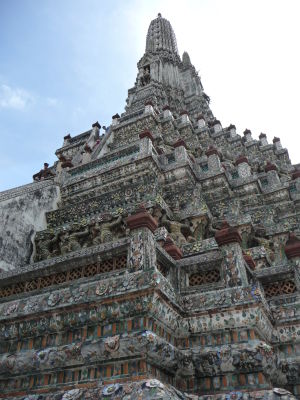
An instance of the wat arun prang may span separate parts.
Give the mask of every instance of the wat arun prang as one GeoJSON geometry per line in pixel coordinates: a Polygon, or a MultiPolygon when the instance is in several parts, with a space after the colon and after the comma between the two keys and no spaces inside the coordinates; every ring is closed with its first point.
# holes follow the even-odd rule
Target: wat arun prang
{"type": "Polygon", "coordinates": [[[75,136],[65,135],[62,147],[56,151],[57,162],[35,174],[33,183],[1,193],[1,231],[0,330],[0,398],[41,400],[94,399],[214,399],[290,398],[300,395],[300,315],[299,303],[300,242],[298,238],[300,214],[300,168],[292,164],[278,137],[269,143],[264,133],[256,141],[247,129],[240,137],[234,125],[225,127],[214,117],[200,79],[187,53],[179,57],[175,36],[170,23],[159,15],[149,26],[145,53],[139,62],[136,83],[129,89],[125,113],[113,115],[111,125],[103,130],[97,121],[90,130],[75,136]]]}

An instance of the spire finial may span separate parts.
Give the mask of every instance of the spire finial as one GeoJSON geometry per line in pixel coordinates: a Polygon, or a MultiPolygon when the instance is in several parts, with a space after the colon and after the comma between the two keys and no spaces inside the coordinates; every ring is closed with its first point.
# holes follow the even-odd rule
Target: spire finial
{"type": "Polygon", "coordinates": [[[146,52],[154,53],[157,52],[166,51],[175,55],[178,56],[178,52],[175,34],[171,25],[169,21],[162,17],[161,13],[158,13],[158,16],[150,23],[147,35],[146,44],[146,52]]]}

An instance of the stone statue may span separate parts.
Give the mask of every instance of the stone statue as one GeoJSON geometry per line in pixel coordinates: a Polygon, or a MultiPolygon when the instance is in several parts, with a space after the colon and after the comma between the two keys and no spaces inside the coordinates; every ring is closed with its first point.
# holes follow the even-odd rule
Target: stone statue
{"type": "Polygon", "coordinates": [[[56,246],[58,242],[58,234],[54,234],[50,232],[46,231],[39,235],[38,239],[36,239],[36,253],[35,258],[34,256],[35,261],[41,261],[41,260],[49,258],[55,255],[58,255],[58,249],[54,247],[56,246]]]}
{"type": "Polygon", "coordinates": [[[150,83],[150,77],[151,79],[150,72],[150,66],[149,68],[148,66],[144,68],[143,73],[143,74],[140,79],[141,85],[141,86],[145,86],[150,83]]]}
{"type": "Polygon", "coordinates": [[[208,223],[206,216],[202,216],[200,217],[192,218],[191,221],[191,225],[192,237],[191,235],[188,239],[189,242],[196,241],[201,241],[204,239],[207,225],[208,223]]]}
{"type": "Polygon", "coordinates": [[[121,224],[122,220],[122,216],[120,214],[119,217],[114,221],[113,222],[113,217],[109,214],[107,214],[106,218],[106,222],[102,223],[101,224],[100,229],[101,227],[100,234],[101,243],[109,242],[113,240],[114,236],[113,232],[112,230],[121,224]]]}
{"type": "Polygon", "coordinates": [[[82,246],[80,242],[80,239],[88,236],[90,230],[86,227],[83,231],[81,230],[82,226],[78,223],[74,223],[72,226],[70,231],[66,231],[64,230],[60,232],[59,239],[59,245],[61,254],[64,254],[73,251],[79,250],[83,247],[82,246]]]}
{"type": "Polygon", "coordinates": [[[170,236],[176,244],[181,245],[185,244],[186,243],[186,239],[181,230],[181,229],[185,229],[190,232],[190,226],[177,220],[172,220],[168,218],[166,214],[164,214],[161,221],[163,225],[167,228],[170,233],[170,236]]]}
{"type": "Polygon", "coordinates": [[[91,244],[92,245],[97,245],[101,243],[100,232],[101,231],[99,222],[97,221],[93,221],[90,226],[91,244]]]}
{"type": "Polygon", "coordinates": [[[261,225],[260,225],[255,228],[254,233],[251,244],[252,244],[252,247],[259,246],[263,246],[265,249],[271,261],[274,261],[274,256],[273,245],[271,240],[267,239],[266,229],[261,225]]]}
{"type": "Polygon", "coordinates": [[[92,223],[90,231],[91,235],[92,245],[97,245],[103,243],[112,241],[118,234],[114,231],[117,227],[121,228],[122,222],[122,217],[120,214],[116,220],[114,220],[113,215],[107,214],[102,216],[100,220],[95,221],[92,223]]]}
{"type": "Polygon", "coordinates": [[[190,222],[191,228],[190,228],[192,235],[188,237],[188,241],[190,242],[197,241],[201,241],[207,238],[212,237],[214,236],[217,230],[213,226],[211,221],[206,214],[201,216],[193,217],[190,220],[190,222]]]}
{"type": "Polygon", "coordinates": [[[49,179],[55,176],[55,175],[51,170],[48,163],[44,163],[44,168],[42,169],[37,173],[33,175],[33,180],[36,181],[41,181],[47,179],[49,179]]]}

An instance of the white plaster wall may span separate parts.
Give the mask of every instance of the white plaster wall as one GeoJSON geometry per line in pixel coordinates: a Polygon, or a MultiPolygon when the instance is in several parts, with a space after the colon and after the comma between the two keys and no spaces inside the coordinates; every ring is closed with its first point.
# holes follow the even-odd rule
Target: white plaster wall
{"type": "Polygon", "coordinates": [[[0,270],[5,271],[14,269],[30,262],[33,250],[33,240],[36,232],[46,228],[46,221],[45,212],[56,209],[60,196],[60,191],[59,186],[52,181],[46,181],[42,182],[37,182],[0,193],[0,270]]]}

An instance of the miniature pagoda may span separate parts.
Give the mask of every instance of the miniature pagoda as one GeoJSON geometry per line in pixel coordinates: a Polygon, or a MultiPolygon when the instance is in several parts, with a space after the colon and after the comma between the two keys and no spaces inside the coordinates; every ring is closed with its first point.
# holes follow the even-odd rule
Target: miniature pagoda
{"type": "Polygon", "coordinates": [[[134,86],[129,90],[124,114],[114,114],[110,126],[103,131],[98,121],[87,131],[76,136],[65,135],[62,147],[56,151],[57,161],[34,174],[34,183],[0,193],[1,215],[0,252],[0,398],[36,400],[108,399],[288,399],[300,397],[300,181],[300,165],[292,165],[287,151],[276,136],[270,144],[265,133],[256,140],[247,128],[240,137],[234,125],[223,127],[213,114],[199,76],[187,53],[179,56],[175,35],[169,21],[160,15],[150,23],[146,40],[146,50],[137,65],[138,71],[134,86]]]}

